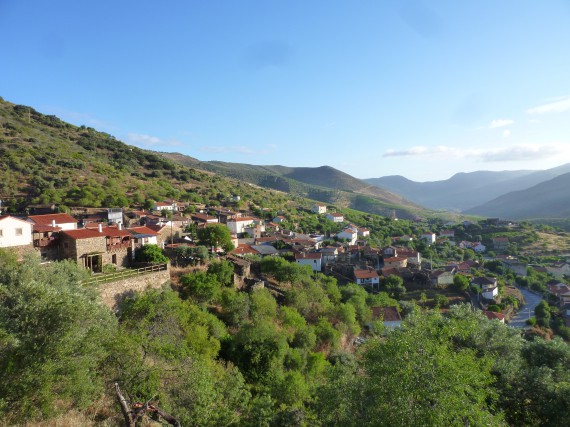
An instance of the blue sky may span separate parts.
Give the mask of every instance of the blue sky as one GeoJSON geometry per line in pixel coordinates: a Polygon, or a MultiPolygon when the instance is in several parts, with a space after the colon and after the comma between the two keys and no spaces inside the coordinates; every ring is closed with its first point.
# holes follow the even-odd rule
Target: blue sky
{"type": "Polygon", "coordinates": [[[176,151],[204,160],[297,166],[330,165],[359,178],[399,174],[418,181],[445,179],[460,171],[489,170],[544,169],[570,162],[570,1],[491,0],[487,1],[316,1],[229,1],[59,1],[0,0],[0,95],[7,101],[30,106],[78,125],[84,124],[112,134],[126,143],[159,151],[176,151]]]}

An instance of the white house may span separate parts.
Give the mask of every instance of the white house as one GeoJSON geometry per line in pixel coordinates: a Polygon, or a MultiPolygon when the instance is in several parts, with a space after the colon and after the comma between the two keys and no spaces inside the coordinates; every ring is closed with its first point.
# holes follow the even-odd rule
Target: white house
{"type": "Polygon", "coordinates": [[[436,241],[436,234],[432,232],[424,232],[426,233],[422,233],[421,238],[422,239],[426,241],[428,245],[434,244],[436,241]]]}
{"type": "Polygon", "coordinates": [[[336,237],[339,239],[346,239],[350,245],[354,245],[356,242],[358,238],[358,232],[350,228],[346,228],[346,229],[337,234],[336,237]]]}
{"type": "Polygon", "coordinates": [[[38,225],[55,227],[59,227],[62,231],[71,230],[77,229],[77,220],[68,214],[64,213],[58,213],[56,214],[34,215],[28,217],[34,224],[38,225]]]}
{"type": "Polygon", "coordinates": [[[142,246],[149,244],[153,244],[158,245],[158,241],[157,237],[160,234],[146,226],[141,226],[137,227],[131,227],[126,230],[133,235],[132,241],[137,245],[142,246]]]}
{"type": "Polygon", "coordinates": [[[377,271],[371,268],[366,269],[355,269],[354,274],[357,284],[362,285],[366,285],[379,286],[379,277],[377,271]]]}
{"type": "Polygon", "coordinates": [[[153,206],[153,210],[156,211],[160,211],[165,210],[174,211],[176,207],[176,203],[160,202],[155,202],[153,206]]]}
{"type": "Polygon", "coordinates": [[[0,216],[0,247],[2,248],[28,246],[32,244],[32,229],[33,225],[29,222],[10,216],[0,216]]]}
{"type": "Polygon", "coordinates": [[[369,237],[370,235],[370,230],[366,228],[362,227],[360,227],[356,230],[358,231],[358,236],[361,237],[369,237]]]}
{"type": "Polygon", "coordinates": [[[240,217],[238,218],[234,218],[227,221],[227,226],[233,234],[239,234],[244,233],[246,228],[254,224],[259,219],[252,217],[240,217]]]}
{"type": "Polygon", "coordinates": [[[482,297],[489,300],[493,300],[497,295],[498,297],[498,287],[495,285],[483,285],[482,290],[482,297]]]}
{"type": "Polygon", "coordinates": [[[313,205],[312,204],[311,211],[315,213],[322,214],[326,213],[327,209],[327,205],[317,203],[313,205]]]}
{"type": "Polygon", "coordinates": [[[306,265],[310,265],[313,271],[321,271],[322,265],[322,253],[313,252],[311,253],[295,253],[295,259],[297,264],[306,265]]]}
{"type": "Polygon", "coordinates": [[[338,213],[334,212],[336,213],[328,213],[324,216],[328,219],[336,223],[339,223],[344,221],[344,217],[342,214],[338,213]]]}

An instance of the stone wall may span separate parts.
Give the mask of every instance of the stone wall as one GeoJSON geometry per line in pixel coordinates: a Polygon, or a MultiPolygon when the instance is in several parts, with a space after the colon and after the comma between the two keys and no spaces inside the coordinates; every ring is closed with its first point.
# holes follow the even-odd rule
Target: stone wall
{"type": "Polygon", "coordinates": [[[112,309],[116,309],[120,301],[136,292],[143,291],[150,289],[160,289],[164,284],[170,280],[170,267],[169,269],[157,272],[147,273],[143,275],[131,277],[126,279],[97,285],[104,304],[112,309]]]}

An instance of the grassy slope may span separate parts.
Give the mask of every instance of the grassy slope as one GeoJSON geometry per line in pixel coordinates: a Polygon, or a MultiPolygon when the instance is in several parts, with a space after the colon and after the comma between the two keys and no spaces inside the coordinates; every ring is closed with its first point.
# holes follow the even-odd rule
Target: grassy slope
{"type": "Polygon", "coordinates": [[[252,183],[267,188],[274,189],[320,201],[367,212],[389,216],[394,209],[400,218],[410,218],[416,215],[425,215],[430,213],[397,195],[368,184],[345,173],[328,166],[324,166],[316,168],[297,168],[274,165],[270,166],[259,166],[246,164],[219,162],[202,162],[196,159],[177,153],[161,153],[166,157],[178,163],[206,170],[252,183]]]}
{"type": "Polygon", "coordinates": [[[160,200],[166,198],[198,199],[198,201],[221,200],[234,192],[249,200],[278,205],[284,197],[251,186],[178,164],[157,153],[124,144],[110,135],[89,128],[70,125],[53,116],[46,116],[29,107],[15,105],[0,99],[0,199],[14,210],[23,209],[26,205],[36,203],[53,203],[71,206],[126,206],[133,203],[140,203],[147,199],[160,200]]]}

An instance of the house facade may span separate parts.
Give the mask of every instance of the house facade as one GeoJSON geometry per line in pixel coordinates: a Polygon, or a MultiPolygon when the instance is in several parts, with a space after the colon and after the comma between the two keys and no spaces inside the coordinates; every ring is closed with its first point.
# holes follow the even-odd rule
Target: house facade
{"type": "Polygon", "coordinates": [[[302,265],[310,265],[313,271],[320,272],[322,268],[322,253],[313,252],[311,253],[295,253],[295,259],[296,263],[302,265]]]}
{"type": "Polygon", "coordinates": [[[340,223],[344,221],[344,217],[342,214],[338,213],[334,212],[336,213],[328,213],[324,216],[328,219],[334,222],[335,223],[340,223]]]}
{"type": "Polygon", "coordinates": [[[23,220],[18,218],[6,215],[7,216],[0,216],[0,248],[32,248],[32,223],[23,220]]]}
{"type": "Polygon", "coordinates": [[[326,205],[317,203],[317,204],[312,205],[311,210],[313,212],[319,214],[323,214],[327,212],[327,207],[326,205]]]}
{"type": "Polygon", "coordinates": [[[77,229],[77,225],[78,221],[73,217],[65,213],[58,213],[56,214],[34,215],[28,217],[34,224],[46,226],[58,227],[62,230],[72,230],[77,229]]]}
{"type": "Polygon", "coordinates": [[[102,272],[105,265],[113,265],[119,267],[127,267],[130,261],[131,247],[131,234],[124,230],[113,227],[103,227],[101,226],[97,229],[89,229],[67,230],[59,233],[61,253],[63,258],[74,260],[80,266],[95,272],[102,272]]]}
{"type": "Polygon", "coordinates": [[[236,234],[240,234],[244,233],[246,228],[254,224],[259,219],[252,217],[241,217],[239,218],[235,218],[228,220],[226,225],[230,230],[230,232],[236,234]]]}
{"type": "Polygon", "coordinates": [[[379,276],[377,272],[372,267],[367,269],[355,269],[354,272],[355,279],[357,284],[362,285],[366,285],[376,287],[374,286],[379,286],[379,276]]]}

